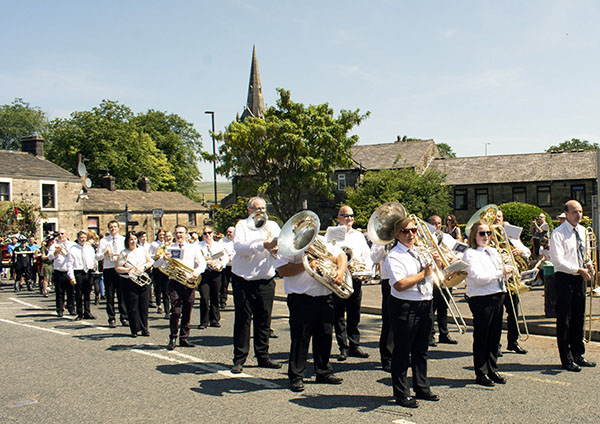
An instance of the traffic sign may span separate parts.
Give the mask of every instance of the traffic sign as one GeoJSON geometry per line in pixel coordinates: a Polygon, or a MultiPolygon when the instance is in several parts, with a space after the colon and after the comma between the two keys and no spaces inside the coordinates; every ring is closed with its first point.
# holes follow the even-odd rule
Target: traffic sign
{"type": "Polygon", "coordinates": [[[156,219],[160,219],[162,218],[164,213],[163,209],[154,209],[152,210],[153,218],[156,219]]]}

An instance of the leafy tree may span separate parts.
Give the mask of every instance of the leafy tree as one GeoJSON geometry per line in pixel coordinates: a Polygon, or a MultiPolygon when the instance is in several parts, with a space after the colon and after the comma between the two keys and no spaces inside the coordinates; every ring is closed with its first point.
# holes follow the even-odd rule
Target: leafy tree
{"type": "Polygon", "coordinates": [[[523,228],[521,235],[521,240],[528,246],[532,236],[530,229],[532,219],[536,219],[542,212],[546,217],[546,221],[549,225],[550,232],[552,231],[553,227],[552,217],[546,212],[537,206],[525,203],[517,202],[510,202],[499,205],[499,208],[503,211],[504,220],[512,224],[523,228]]]}
{"type": "Polygon", "coordinates": [[[347,167],[351,165],[351,148],[358,140],[358,135],[349,136],[348,132],[368,116],[369,112],[361,115],[358,109],[354,111],[341,110],[338,117],[334,117],[334,111],[326,104],[305,106],[300,103],[292,102],[289,90],[278,89],[279,97],[275,107],[271,107],[267,110],[263,119],[249,118],[241,122],[232,122],[223,134],[217,134],[218,139],[225,141],[219,150],[219,163],[218,172],[227,176],[236,175],[249,177],[240,179],[239,188],[249,193],[260,193],[268,198],[279,217],[284,221],[300,209],[303,198],[309,190],[318,195],[331,198],[333,183],[331,177],[336,167],[347,167]]]}
{"type": "Polygon", "coordinates": [[[425,219],[434,214],[444,216],[450,213],[452,199],[447,186],[443,185],[445,175],[435,170],[427,170],[424,174],[419,174],[410,169],[394,170],[387,169],[378,171],[370,171],[366,173],[356,189],[352,187],[346,187],[346,204],[352,207],[355,214],[355,222],[358,227],[365,228],[371,215],[376,208],[384,203],[392,201],[398,201],[404,206],[409,214],[415,214],[425,219]]]}
{"type": "Polygon", "coordinates": [[[446,158],[455,158],[456,154],[453,150],[451,146],[445,143],[437,143],[436,145],[440,153],[441,157],[446,158]]]}
{"type": "Polygon", "coordinates": [[[73,112],[69,119],[57,119],[51,122],[48,139],[47,159],[75,173],[77,162],[77,153],[82,153],[90,177],[94,185],[98,186],[107,171],[115,177],[118,189],[134,189],[141,176],[149,177],[153,190],[164,191],[178,191],[188,196],[196,194],[197,188],[193,181],[200,176],[196,163],[201,149],[200,136],[191,125],[176,115],[169,115],[151,110],[144,114],[135,115],[129,108],[114,101],[104,100],[98,107],[94,107],[91,111],[73,112]]]}
{"type": "Polygon", "coordinates": [[[245,219],[248,215],[247,206],[249,198],[240,196],[235,203],[226,208],[217,209],[214,214],[213,219],[213,224],[218,232],[224,233],[229,226],[235,226],[240,219],[245,219]]]}
{"type": "Polygon", "coordinates": [[[547,153],[554,152],[566,151],[577,150],[600,150],[600,145],[597,143],[593,143],[586,140],[582,140],[573,138],[569,141],[565,141],[557,145],[550,146],[546,151],[547,153]]]}
{"type": "Polygon", "coordinates": [[[18,233],[26,237],[34,236],[37,232],[40,219],[44,217],[39,206],[37,206],[25,201],[19,202],[0,202],[0,234],[18,233]]]}
{"type": "Polygon", "coordinates": [[[7,104],[0,106],[0,149],[15,150],[20,150],[21,147],[19,141],[23,136],[28,136],[37,133],[42,133],[46,130],[48,122],[46,115],[40,108],[31,106],[21,98],[15,98],[10,105],[7,104]]]}

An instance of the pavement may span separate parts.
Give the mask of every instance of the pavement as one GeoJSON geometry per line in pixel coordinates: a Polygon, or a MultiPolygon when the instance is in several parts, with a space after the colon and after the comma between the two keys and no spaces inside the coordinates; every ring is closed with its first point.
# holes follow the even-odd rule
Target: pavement
{"type": "MultiPolygon", "coordinates": [[[[556,320],[551,311],[546,305],[546,292],[550,293],[552,282],[546,282],[551,287],[539,286],[533,287],[528,291],[520,295],[522,305],[529,334],[547,336],[556,336],[556,320]],[[548,308],[549,314],[545,314],[548,308]]],[[[381,288],[379,280],[373,280],[363,285],[362,305],[361,312],[368,314],[381,315],[381,288]]],[[[472,327],[472,315],[465,298],[465,287],[463,283],[453,289],[454,299],[467,325],[472,327]]],[[[592,301],[592,341],[600,341],[600,297],[594,297],[592,301]]],[[[276,284],[276,300],[285,300],[283,279],[276,284]]],[[[449,313],[449,328],[450,332],[458,331],[449,313]]],[[[523,321],[519,320],[521,332],[525,336],[523,321]]],[[[586,315],[590,299],[586,298],[586,315]]],[[[506,329],[506,320],[504,320],[504,329],[506,329]]],[[[588,328],[588,321],[586,321],[586,332],[588,328]]]]}

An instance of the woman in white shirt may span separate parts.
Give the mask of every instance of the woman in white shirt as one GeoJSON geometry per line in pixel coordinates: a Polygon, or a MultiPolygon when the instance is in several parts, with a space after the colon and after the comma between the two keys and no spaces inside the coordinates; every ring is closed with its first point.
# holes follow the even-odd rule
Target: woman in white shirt
{"type": "Polygon", "coordinates": [[[469,248],[465,253],[463,259],[468,265],[466,281],[466,293],[470,309],[473,315],[473,358],[477,384],[490,387],[499,384],[505,384],[507,380],[498,373],[497,359],[502,327],[502,309],[506,290],[504,282],[504,275],[512,273],[512,267],[504,266],[502,259],[497,250],[489,246],[492,231],[486,223],[478,221],[471,227],[468,239],[469,248]]]}
{"type": "Polygon", "coordinates": [[[203,239],[199,244],[202,254],[206,260],[207,264],[206,270],[202,274],[202,279],[198,289],[200,293],[200,322],[199,329],[203,329],[209,326],[213,327],[220,327],[220,319],[219,300],[221,280],[221,273],[229,261],[229,257],[221,241],[213,240],[214,232],[212,227],[206,226],[203,230],[203,239]]]}
{"type": "Polygon", "coordinates": [[[151,267],[153,262],[147,250],[143,247],[137,245],[137,237],[135,232],[129,231],[125,238],[125,249],[120,253],[116,263],[115,269],[121,278],[121,285],[125,299],[129,320],[129,325],[132,337],[136,337],[141,333],[142,336],[149,336],[148,321],[148,310],[150,291],[150,284],[140,285],[132,280],[129,274],[132,270],[136,273],[143,274],[145,270],[151,267]]]}

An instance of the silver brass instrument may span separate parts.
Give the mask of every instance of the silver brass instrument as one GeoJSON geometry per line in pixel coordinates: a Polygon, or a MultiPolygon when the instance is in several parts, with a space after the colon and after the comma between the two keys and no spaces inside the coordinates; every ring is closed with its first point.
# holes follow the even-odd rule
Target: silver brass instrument
{"type": "Polygon", "coordinates": [[[224,269],[224,265],[219,259],[224,255],[224,251],[220,251],[212,255],[206,255],[205,258],[206,263],[208,268],[215,271],[220,272],[224,269]]]}
{"type": "Polygon", "coordinates": [[[123,266],[128,265],[132,267],[128,272],[128,278],[133,282],[142,287],[146,286],[151,284],[152,282],[151,278],[143,271],[138,270],[136,266],[128,260],[128,255],[125,255],[125,261],[123,266]]]}
{"type": "Polygon", "coordinates": [[[341,247],[341,248],[347,256],[348,264],[347,266],[349,271],[353,278],[363,281],[367,280],[372,274],[370,270],[367,268],[366,264],[355,257],[352,248],[345,246],[341,247]]]}
{"type": "MultiPolygon", "coordinates": [[[[273,235],[268,228],[267,224],[268,220],[268,214],[264,211],[258,210],[249,215],[249,221],[248,228],[252,231],[259,231],[264,230],[265,238],[268,243],[273,239],[273,235]]],[[[271,255],[275,258],[277,258],[277,254],[271,251],[271,255]]]]}
{"type": "Polygon", "coordinates": [[[586,228],[585,243],[586,255],[584,259],[584,262],[592,274],[591,279],[587,285],[586,296],[588,296],[588,303],[585,314],[584,335],[584,341],[587,343],[591,341],[592,335],[592,321],[593,317],[592,312],[593,297],[598,292],[598,274],[597,239],[592,227],[586,228]]]}
{"type": "Polygon", "coordinates": [[[302,263],[306,272],[340,298],[346,299],[353,294],[352,279],[350,272],[346,269],[343,282],[340,286],[334,282],[337,271],[337,264],[335,260],[328,252],[325,244],[317,238],[320,225],[320,220],[314,212],[306,210],[298,213],[291,217],[283,226],[278,239],[278,250],[283,255],[292,257],[304,252],[302,263]],[[310,265],[310,260],[315,260],[317,265],[315,271],[310,265]]]}

